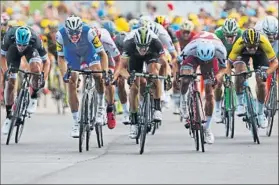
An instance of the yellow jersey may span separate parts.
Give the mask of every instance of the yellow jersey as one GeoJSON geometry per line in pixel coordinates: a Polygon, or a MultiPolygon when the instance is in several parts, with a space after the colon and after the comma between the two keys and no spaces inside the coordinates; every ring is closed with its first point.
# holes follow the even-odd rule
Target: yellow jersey
{"type": "MultiPolygon", "coordinates": [[[[276,57],[276,55],[272,47],[272,46],[269,41],[264,35],[260,34],[260,42],[259,47],[266,55],[269,61],[271,61],[275,59],[276,57]]],[[[237,39],[237,40],[234,44],[228,58],[230,60],[228,61],[234,62],[237,58],[237,57],[241,55],[243,50],[245,47],[244,41],[243,41],[242,37],[241,37],[237,39]]]]}

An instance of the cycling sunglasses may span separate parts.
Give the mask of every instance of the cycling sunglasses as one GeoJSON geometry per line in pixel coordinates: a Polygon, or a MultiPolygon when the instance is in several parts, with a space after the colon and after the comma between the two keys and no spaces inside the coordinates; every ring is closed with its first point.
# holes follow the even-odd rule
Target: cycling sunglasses
{"type": "Polygon", "coordinates": [[[17,44],[19,43],[15,44],[20,47],[25,47],[29,44],[17,44]]]}
{"type": "Polygon", "coordinates": [[[81,32],[81,30],[68,30],[68,34],[72,36],[73,35],[79,35],[81,32]]]}

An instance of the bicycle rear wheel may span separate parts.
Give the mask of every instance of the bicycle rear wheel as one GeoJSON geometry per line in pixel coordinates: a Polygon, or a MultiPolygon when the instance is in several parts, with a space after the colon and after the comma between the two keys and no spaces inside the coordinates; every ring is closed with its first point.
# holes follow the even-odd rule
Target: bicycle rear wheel
{"type": "Polygon", "coordinates": [[[150,95],[148,92],[145,96],[143,106],[143,110],[142,112],[144,116],[143,118],[143,122],[140,125],[141,132],[140,137],[140,154],[143,154],[145,145],[147,131],[148,129],[148,125],[151,121],[151,108],[150,95]]]}
{"type": "Polygon", "coordinates": [[[10,139],[13,133],[13,130],[16,123],[19,117],[20,112],[23,100],[23,90],[20,90],[19,94],[16,100],[16,101],[13,106],[16,106],[16,108],[14,112],[13,113],[11,120],[11,122],[7,138],[6,143],[6,145],[9,145],[10,139]]]}
{"type": "Polygon", "coordinates": [[[251,98],[253,97],[250,91],[251,90],[246,90],[246,94],[247,98],[246,97],[247,103],[249,117],[248,120],[251,127],[250,128],[252,129],[252,133],[254,142],[257,142],[259,145],[260,143],[258,135],[258,128],[257,130],[258,121],[256,117],[257,116],[254,108],[254,104],[253,101],[255,101],[251,98]]]}
{"type": "Polygon", "coordinates": [[[267,103],[267,109],[268,125],[266,130],[266,134],[269,138],[271,135],[273,126],[274,118],[274,117],[276,113],[277,107],[278,109],[277,100],[277,84],[275,83],[271,88],[269,96],[267,103]]]}
{"type": "Polygon", "coordinates": [[[27,115],[27,107],[29,103],[29,95],[27,90],[24,90],[23,95],[23,99],[21,100],[23,100],[21,105],[19,114],[20,120],[22,116],[22,120],[18,123],[16,123],[16,128],[15,143],[18,143],[21,137],[24,127],[25,119],[27,115]]]}
{"type": "MultiPolygon", "coordinates": [[[[85,94],[82,99],[81,109],[80,113],[80,117],[79,132],[79,152],[82,152],[83,148],[83,141],[85,137],[85,132],[87,131],[88,119],[88,96],[89,95],[85,94]]],[[[88,143],[89,146],[89,141],[90,138],[87,138],[86,136],[86,143],[88,143]]],[[[90,147],[88,146],[88,148],[90,147]]]]}

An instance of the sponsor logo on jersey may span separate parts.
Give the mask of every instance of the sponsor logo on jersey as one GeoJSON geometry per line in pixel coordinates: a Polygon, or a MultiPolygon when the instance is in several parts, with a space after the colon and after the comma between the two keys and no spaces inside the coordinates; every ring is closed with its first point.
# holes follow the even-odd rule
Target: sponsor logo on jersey
{"type": "Polygon", "coordinates": [[[95,48],[98,48],[102,46],[102,44],[98,36],[95,36],[93,40],[93,44],[95,48]]]}
{"type": "Polygon", "coordinates": [[[58,42],[56,42],[56,46],[57,52],[61,52],[63,49],[62,45],[58,42]]]}

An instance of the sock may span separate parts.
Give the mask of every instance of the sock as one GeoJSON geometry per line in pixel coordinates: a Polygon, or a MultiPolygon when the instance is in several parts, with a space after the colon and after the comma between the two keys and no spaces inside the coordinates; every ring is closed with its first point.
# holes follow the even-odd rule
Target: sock
{"type": "Polygon", "coordinates": [[[125,104],[122,104],[123,109],[124,113],[128,114],[129,112],[129,105],[127,101],[125,104]]]}
{"type": "Polygon", "coordinates": [[[213,117],[210,116],[205,117],[207,118],[205,126],[206,129],[209,129],[210,127],[211,118],[213,117]]]}
{"type": "Polygon", "coordinates": [[[264,104],[258,101],[257,103],[258,105],[258,114],[264,114],[264,104]]]}
{"type": "Polygon", "coordinates": [[[73,119],[76,121],[78,120],[78,112],[72,112],[73,119]]]}
{"type": "Polygon", "coordinates": [[[12,105],[6,105],[6,115],[7,119],[9,116],[10,118],[11,112],[12,105]]]}
{"type": "Polygon", "coordinates": [[[107,113],[114,111],[113,110],[113,104],[109,105],[107,105],[107,113]]]}
{"type": "Polygon", "coordinates": [[[244,101],[244,94],[243,93],[241,94],[237,94],[237,97],[238,105],[242,104],[243,105],[244,104],[243,99],[244,101]]]}
{"type": "Polygon", "coordinates": [[[216,101],[215,104],[215,108],[216,110],[220,110],[221,108],[221,101],[216,101]]]}
{"type": "Polygon", "coordinates": [[[154,102],[155,110],[157,110],[161,111],[161,104],[160,99],[154,99],[154,102]]]}
{"type": "Polygon", "coordinates": [[[164,79],[162,79],[161,82],[161,87],[162,95],[166,94],[165,93],[164,86],[164,79]]]}

